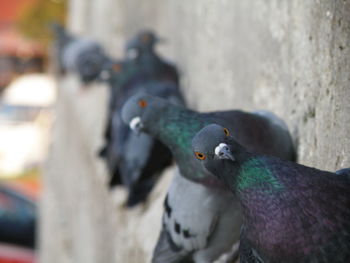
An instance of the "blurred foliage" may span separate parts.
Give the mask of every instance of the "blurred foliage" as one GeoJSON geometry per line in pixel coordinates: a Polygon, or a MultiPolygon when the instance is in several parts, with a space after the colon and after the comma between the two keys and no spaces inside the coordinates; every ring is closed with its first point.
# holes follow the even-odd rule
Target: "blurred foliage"
{"type": "Polygon", "coordinates": [[[57,22],[63,25],[65,24],[67,11],[67,6],[68,0],[37,0],[34,4],[28,6],[21,11],[18,20],[18,27],[21,33],[30,38],[39,41],[46,46],[52,41],[53,37],[50,27],[50,23],[57,22]]]}

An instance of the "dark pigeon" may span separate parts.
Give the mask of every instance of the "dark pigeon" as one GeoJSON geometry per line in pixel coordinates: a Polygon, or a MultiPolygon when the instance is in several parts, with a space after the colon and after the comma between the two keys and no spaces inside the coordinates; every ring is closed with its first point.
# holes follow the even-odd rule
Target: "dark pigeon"
{"type": "Polygon", "coordinates": [[[156,44],[160,42],[159,38],[153,31],[149,30],[142,30],[137,34],[127,43],[126,50],[127,57],[129,57],[129,62],[137,67],[137,71],[138,79],[142,81],[167,81],[179,84],[179,73],[174,65],[158,55],[155,49],[156,44]],[[130,56],[129,54],[133,54],[130,56]]]}
{"type": "Polygon", "coordinates": [[[140,37],[139,46],[129,46],[128,49],[134,49],[138,52],[136,57],[126,59],[118,64],[119,71],[109,74],[101,73],[106,75],[110,85],[114,93],[112,94],[109,108],[110,112],[107,122],[105,134],[106,142],[100,153],[106,160],[111,176],[112,174],[111,186],[121,183],[129,189],[128,206],[132,206],[142,201],[144,201],[155,183],[159,173],[172,162],[172,157],[170,151],[160,142],[145,134],[137,134],[131,131],[128,125],[124,124],[121,119],[120,112],[122,106],[129,97],[137,93],[146,93],[158,96],[177,104],[184,104],[184,100],[182,95],[178,86],[178,75],[175,67],[164,61],[161,57],[157,55],[154,49],[155,39],[152,43],[148,42],[155,34],[147,32],[142,32],[137,35],[134,40],[135,44],[140,37]]]}
{"type": "Polygon", "coordinates": [[[216,176],[240,199],[243,215],[243,222],[240,245],[240,262],[269,262],[273,263],[310,262],[350,262],[350,181],[347,173],[336,174],[308,167],[275,157],[253,153],[249,151],[234,138],[237,131],[226,126],[211,124],[201,130],[193,139],[192,150],[199,164],[216,176]]]}
{"type": "MultiPolygon", "coordinates": [[[[109,143],[112,119],[113,112],[119,110],[127,98],[132,94],[136,93],[139,89],[145,91],[145,86],[151,87],[158,84],[157,82],[163,83],[168,82],[178,85],[179,79],[178,73],[175,67],[156,54],[155,46],[159,40],[155,33],[149,30],[143,30],[134,36],[128,43],[126,47],[126,53],[127,57],[130,52],[135,54],[132,57],[123,61],[105,63],[100,75],[99,80],[107,82],[110,88],[110,100],[108,110],[107,124],[105,131],[106,145],[100,150],[100,156],[105,157],[109,143]]],[[[178,93],[179,97],[183,104],[183,98],[179,91],[178,93]]],[[[172,92],[173,88],[169,90],[172,92]]]]}
{"type": "Polygon", "coordinates": [[[192,194],[195,187],[188,184],[186,189],[178,180],[174,180],[172,187],[168,194],[163,220],[163,229],[153,256],[153,262],[178,262],[184,257],[191,255],[196,262],[212,262],[221,254],[227,251],[227,246],[231,247],[238,239],[241,222],[241,216],[237,208],[238,204],[225,185],[205,169],[192,158],[191,143],[193,136],[203,127],[213,122],[219,123],[235,130],[236,138],[248,148],[259,152],[272,154],[287,159],[293,160],[295,156],[293,144],[285,123],[271,113],[264,112],[248,113],[236,110],[206,113],[199,113],[150,95],[137,94],[129,99],[125,104],[122,110],[122,115],[124,122],[133,124],[133,128],[149,134],[161,141],[171,149],[181,175],[189,180],[199,183],[202,187],[201,193],[192,194]],[[236,229],[236,238],[227,235],[227,229],[236,229]],[[201,198],[209,201],[200,202],[201,198]],[[168,210],[174,211],[169,216],[168,210]],[[187,231],[185,232],[177,231],[180,229],[187,231]],[[147,105],[140,108],[140,104],[147,105]],[[164,234],[170,238],[163,238],[164,234]]]}

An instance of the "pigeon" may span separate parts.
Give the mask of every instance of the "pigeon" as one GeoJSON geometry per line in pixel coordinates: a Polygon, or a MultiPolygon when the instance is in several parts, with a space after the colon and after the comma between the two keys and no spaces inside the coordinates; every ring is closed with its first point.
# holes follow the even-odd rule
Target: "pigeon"
{"type": "MultiPolygon", "coordinates": [[[[119,174],[114,174],[114,179],[120,180],[121,183],[128,188],[129,194],[127,202],[127,206],[131,207],[145,200],[152,189],[160,173],[168,166],[172,163],[172,155],[168,148],[158,140],[144,133],[136,133],[127,125],[122,121],[120,113],[120,107],[117,107],[112,117],[112,124],[111,133],[112,137],[110,141],[110,152],[109,156],[113,159],[109,162],[118,166],[113,169],[119,174]]],[[[135,90],[136,94],[151,94],[159,96],[167,100],[180,105],[185,103],[183,98],[176,84],[168,82],[151,82],[135,90]]]]}
{"type": "Polygon", "coordinates": [[[129,63],[136,65],[138,69],[137,70],[138,77],[144,81],[153,80],[164,81],[169,81],[174,83],[179,84],[179,75],[178,71],[174,65],[158,55],[155,49],[157,43],[161,42],[161,40],[153,31],[149,30],[142,30],[137,34],[130,40],[128,42],[126,46],[126,54],[128,58],[129,63]]]}
{"type": "MultiPolygon", "coordinates": [[[[204,204],[189,191],[182,192],[180,187],[176,187],[184,201],[171,201],[176,199],[176,191],[168,192],[168,204],[164,208],[165,212],[170,209],[175,212],[171,213],[172,220],[166,219],[167,213],[163,214],[163,228],[153,254],[153,262],[177,262],[189,256],[193,259],[202,258],[196,262],[213,262],[218,255],[227,252],[219,247],[207,253],[208,249],[225,241],[220,238],[225,230],[240,227],[242,219],[236,209],[237,205],[229,205],[236,202],[234,196],[227,195],[228,189],[224,184],[205,169],[192,158],[191,143],[193,136],[203,127],[213,122],[224,124],[230,128],[236,127],[237,139],[248,148],[259,152],[273,154],[285,159],[294,160],[295,153],[291,137],[283,121],[271,113],[262,112],[256,113],[248,113],[236,110],[206,113],[199,113],[180,105],[176,105],[166,100],[145,94],[136,94],[125,103],[122,110],[122,117],[125,122],[130,124],[134,129],[147,133],[158,139],[171,149],[181,175],[187,179],[201,185],[207,189],[208,200],[213,204],[220,203],[211,209],[204,209],[204,204]],[[176,222],[191,233],[196,229],[208,229],[208,225],[197,226],[206,223],[197,218],[207,218],[207,222],[213,222],[212,231],[197,231],[193,236],[202,242],[191,241],[180,238],[175,226],[171,222],[176,222]],[[202,211],[202,214],[192,218],[192,221],[185,218],[194,211],[202,211]],[[226,216],[222,215],[222,210],[231,210],[226,212],[226,216]],[[193,243],[190,247],[185,244],[186,242],[193,243]],[[190,203],[186,203],[186,200],[194,200],[190,203]],[[206,255],[201,257],[201,253],[206,255]]],[[[231,247],[236,240],[226,240],[231,247]]]]}
{"type": "Polygon", "coordinates": [[[220,257],[223,252],[230,251],[231,247],[239,239],[239,231],[242,223],[239,204],[234,199],[229,191],[222,191],[219,189],[207,187],[189,180],[179,174],[177,169],[167,194],[164,204],[163,227],[153,255],[152,262],[156,263],[169,262],[194,262],[209,263],[220,257]],[[235,236],[230,234],[235,232],[235,236]],[[233,217],[235,221],[232,223],[233,217]]]}
{"type": "Polygon", "coordinates": [[[127,50],[135,50],[138,54],[133,58],[127,58],[112,67],[112,74],[108,74],[102,73],[106,75],[113,93],[110,101],[109,112],[105,133],[106,143],[100,153],[105,158],[112,178],[110,182],[111,187],[117,184],[121,184],[125,186],[129,189],[129,194],[127,204],[129,207],[133,206],[146,199],[161,171],[172,163],[172,157],[169,149],[157,140],[145,134],[137,134],[130,130],[129,126],[122,122],[120,114],[121,108],[125,101],[131,96],[137,93],[147,93],[164,98],[177,104],[185,104],[184,99],[179,87],[178,81],[179,77],[176,68],[158,55],[155,51],[155,46],[156,42],[154,33],[147,31],[143,31],[134,37],[127,46],[127,50]]]}
{"type": "Polygon", "coordinates": [[[218,180],[209,176],[207,172],[191,158],[192,154],[190,149],[192,137],[202,128],[210,123],[227,124],[229,128],[234,126],[238,131],[236,135],[238,140],[249,149],[253,149],[259,153],[264,153],[273,155],[290,160],[295,160],[295,153],[292,139],[286,126],[283,121],[271,113],[269,115],[260,113],[249,113],[237,110],[222,111],[206,113],[199,113],[189,109],[181,105],[176,105],[166,100],[147,94],[136,94],[127,100],[122,109],[122,116],[123,120],[134,128],[157,137],[161,141],[171,149],[179,166],[180,172],[189,179],[204,184],[209,180],[221,184],[218,180]]]}
{"type": "Polygon", "coordinates": [[[101,45],[95,41],[89,39],[83,38],[76,38],[76,39],[67,44],[63,50],[62,55],[62,61],[64,68],[70,71],[77,73],[84,84],[92,82],[98,79],[100,75],[102,70],[104,69],[104,65],[110,63],[110,59],[105,53],[101,45]]]}
{"type": "Polygon", "coordinates": [[[103,69],[112,64],[112,60],[108,57],[100,44],[90,39],[74,36],[66,31],[64,27],[54,22],[51,27],[55,35],[56,40],[54,45],[60,73],[63,73],[67,71],[71,71],[78,74],[82,82],[86,84],[93,81],[98,80],[103,69]]]}
{"type": "Polygon", "coordinates": [[[128,43],[126,47],[126,56],[130,58],[123,61],[114,61],[110,63],[106,63],[100,74],[100,80],[107,82],[110,88],[110,99],[108,111],[107,125],[105,130],[106,144],[100,151],[100,156],[105,157],[107,150],[112,119],[111,117],[117,105],[122,105],[126,98],[137,91],[141,87],[147,85],[152,87],[155,81],[178,83],[179,76],[175,67],[158,56],[155,51],[155,44],[159,41],[157,36],[151,30],[143,30],[133,37],[128,43]],[[133,56],[128,55],[129,53],[138,54],[133,56]],[[165,74],[162,72],[171,72],[165,74]]]}
{"type": "Polygon", "coordinates": [[[119,95],[111,117],[110,138],[107,143],[108,147],[106,158],[109,164],[111,174],[112,174],[111,186],[121,183],[129,189],[129,193],[127,205],[131,207],[145,200],[152,188],[160,172],[172,163],[172,157],[170,151],[163,144],[146,134],[138,134],[132,131],[129,126],[122,122],[120,114],[121,103],[124,98],[134,93],[146,93],[157,95],[179,104],[183,104],[184,100],[176,84],[169,82],[149,82],[135,89],[123,90],[119,95]]]}
{"type": "Polygon", "coordinates": [[[193,159],[218,178],[235,194],[240,201],[243,215],[243,223],[240,240],[240,262],[269,262],[273,263],[286,262],[350,262],[350,181],[347,172],[337,174],[308,167],[275,157],[256,153],[250,151],[236,140],[235,136],[237,129],[214,124],[210,124],[197,133],[192,142],[193,159]]]}

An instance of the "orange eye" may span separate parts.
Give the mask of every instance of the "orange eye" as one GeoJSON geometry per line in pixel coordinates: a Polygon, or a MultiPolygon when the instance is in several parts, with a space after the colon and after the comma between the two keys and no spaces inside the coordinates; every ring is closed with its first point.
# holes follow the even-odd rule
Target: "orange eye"
{"type": "Polygon", "coordinates": [[[206,156],[203,154],[199,152],[195,152],[195,154],[196,158],[202,160],[206,159],[206,156]]]}
{"type": "Polygon", "coordinates": [[[224,132],[226,136],[229,136],[230,134],[228,129],[226,128],[224,128],[224,132]]]}
{"type": "Polygon", "coordinates": [[[147,102],[144,100],[142,99],[138,101],[138,103],[141,108],[145,108],[147,106],[147,102]]]}
{"type": "Polygon", "coordinates": [[[119,64],[114,64],[113,67],[112,67],[115,72],[120,72],[121,70],[121,65],[119,64]]]}

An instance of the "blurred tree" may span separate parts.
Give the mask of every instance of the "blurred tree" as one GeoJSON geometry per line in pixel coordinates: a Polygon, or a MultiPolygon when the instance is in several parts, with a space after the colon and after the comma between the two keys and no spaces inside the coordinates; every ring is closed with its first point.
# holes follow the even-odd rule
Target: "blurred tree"
{"type": "Polygon", "coordinates": [[[40,41],[43,45],[47,46],[51,41],[53,37],[50,27],[50,22],[57,22],[64,25],[66,20],[67,6],[68,0],[37,0],[35,3],[27,6],[20,11],[17,25],[19,30],[26,36],[35,40],[40,41]]]}

